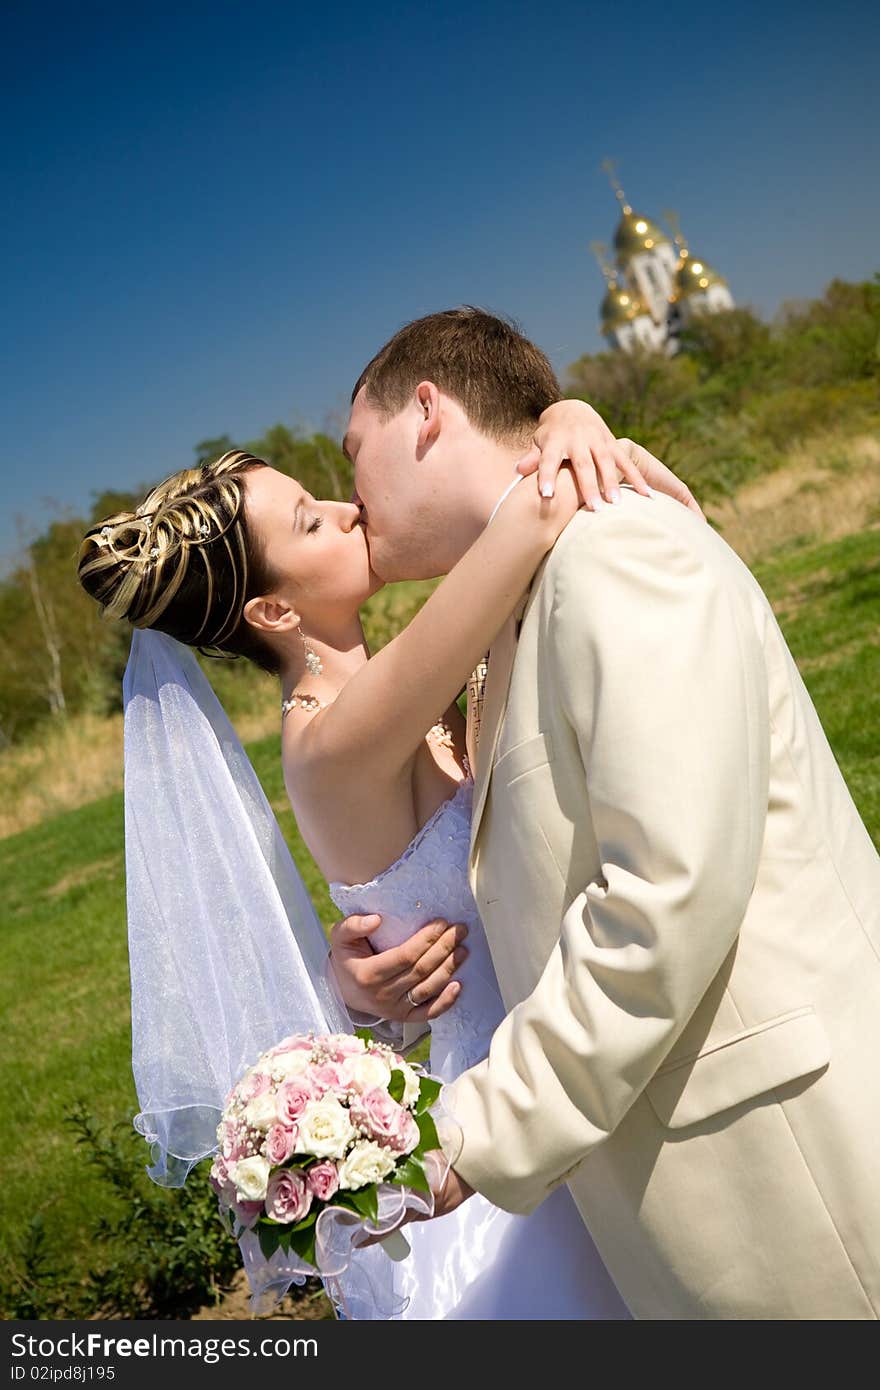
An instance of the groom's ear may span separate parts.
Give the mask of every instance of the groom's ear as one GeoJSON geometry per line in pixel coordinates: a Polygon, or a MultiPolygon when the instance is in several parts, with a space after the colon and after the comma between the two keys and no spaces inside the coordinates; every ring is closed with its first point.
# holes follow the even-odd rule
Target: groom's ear
{"type": "Polygon", "coordinates": [[[433,382],[426,380],[419,383],[416,389],[416,403],[421,416],[417,444],[420,451],[435,441],[439,435],[441,426],[440,415],[440,391],[433,382]]]}
{"type": "Polygon", "coordinates": [[[289,633],[299,627],[301,620],[299,615],[288,603],[281,599],[268,596],[260,596],[248,600],[243,609],[243,615],[250,624],[261,631],[271,634],[289,633]]]}

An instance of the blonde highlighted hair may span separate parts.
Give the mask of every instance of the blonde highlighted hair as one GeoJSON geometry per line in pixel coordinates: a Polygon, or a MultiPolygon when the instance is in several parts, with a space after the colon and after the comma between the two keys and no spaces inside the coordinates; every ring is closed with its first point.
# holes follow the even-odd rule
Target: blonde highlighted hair
{"type": "Polygon", "coordinates": [[[156,628],[210,656],[244,656],[274,675],[280,670],[277,654],[242,615],[246,601],[273,588],[274,578],[246,520],[244,480],[246,473],[267,462],[243,451],[233,449],[211,464],[180,471],[154,487],[134,511],[116,513],[91,526],[80,545],[77,576],[84,589],[101,604],[106,617],[127,620],[135,627],[156,628]]]}

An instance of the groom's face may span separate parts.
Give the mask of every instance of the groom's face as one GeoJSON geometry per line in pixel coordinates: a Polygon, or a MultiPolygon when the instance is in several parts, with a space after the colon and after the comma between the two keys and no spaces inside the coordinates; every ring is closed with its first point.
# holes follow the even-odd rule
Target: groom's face
{"type": "Polygon", "coordinates": [[[432,464],[418,457],[418,436],[421,419],[415,400],[394,416],[386,419],[366,401],[363,387],[353,402],[343,447],[354,467],[355,489],[364,510],[364,520],[372,570],[385,581],[433,577],[441,571],[436,568],[436,547],[431,541],[436,528],[436,489],[432,464]]]}

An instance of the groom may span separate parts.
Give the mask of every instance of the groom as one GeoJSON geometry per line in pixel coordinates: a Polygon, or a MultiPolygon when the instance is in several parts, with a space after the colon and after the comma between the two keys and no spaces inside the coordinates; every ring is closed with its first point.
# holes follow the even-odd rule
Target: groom
{"type": "MultiPolygon", "coordinates": [[[[766,599],[745,566],[711,527],[672,500],[624,489],[620,504],[575,515],[491,649],[481,721],[471,843],[470,877],[509,1012],[493,1037],[489,1056],[444,1089],[444,1100],[461,1129],[442,1141],[454,1169],[437,1203],[441,1215],[476,1190],[505,1210],[528,1214],[561,1182],[568,1187],[624,1299],[636,1318],[877,1318],[880,1313],[880,1084],[880,865],[766,599]]],[[[372,359],[356,384],[346,442],[363,504],[373,567],[387,581],[447,572],[486,524],[542,411],[560,392],[544,355],[506,324],[480,311],[459,308],[408,324],[372,359]]]]}

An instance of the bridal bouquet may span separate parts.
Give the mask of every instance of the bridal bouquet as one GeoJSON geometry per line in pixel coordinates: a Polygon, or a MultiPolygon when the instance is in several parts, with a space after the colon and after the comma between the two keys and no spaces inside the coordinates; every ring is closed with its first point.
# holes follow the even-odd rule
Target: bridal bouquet
{"type": "Polygon", "coordinates": [[[279,1251],[319,1273],[334,1273],[340,1250],[338,1231],[341,1219],[349,1252],[355,1235],[369,1221],[371,1234],[394,1230],[415,1193],[428,1194],[421,1210],[430,1210],[430,1187],[425,1168],[425,1154],[439,1147],[437,1130],[429,1109],[440,1093],[442,1084],[416,1070],[389,1047],[366,1034],[291,1035],[262,1055],[230,1091],[217,1132],[220,1149],[212,1164],[210,1179],[236,1239],[252,1231],[266,1261],[279,1251]]]}

